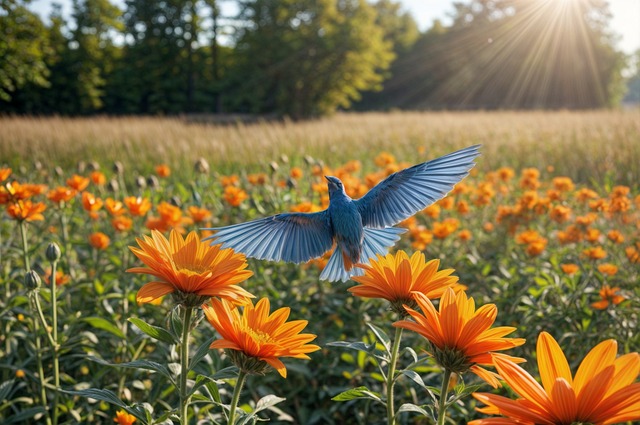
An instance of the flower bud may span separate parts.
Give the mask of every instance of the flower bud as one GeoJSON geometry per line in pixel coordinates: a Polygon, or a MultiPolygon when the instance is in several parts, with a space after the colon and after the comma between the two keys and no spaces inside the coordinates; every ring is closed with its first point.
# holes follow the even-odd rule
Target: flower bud
{"type": "Polygon", "coordinates": [[[197,173],[204,174],[208,174],[210,170],[210,167],[208,162],[203,158],[199,158],[194,164],[194,168],[197,173]]]}
{"type": "Polygon", "coordinates": [[[118,174],[122,174],[124,172],[124,168],[123,164],[119,161],[115,161],[113,165],[113,171],[118,174]]]}
{"type": "Polygon", "coordinates": [[[117,192],[119,189],[119,184],[117,180],[115,179],[111,179],[113,180],[110,180],[107,186],[108,190],[112,192],[117,192]]]}
{"type": "Polygon", "coordinates": [[[30,290],[36,290],[41,287],[41,281],[40,277],[37,272],[31,270],[30,269],[25,276],[24,282],[27,289],[30,290]]]}
{"type": "Polygon", "coordinates": [[[158,178],[154,175],[152,175],[147,178],[147,183],[148,187],[153,189],[157,189],[160,185],[158,178]]]}
{"type": "Polygon", "coordinates": [[[83,174],[84,173],[86,169],[86,165],[85,161],[80,160],[77,164],[77,170],[79,174],[83,174]]]}
{"type": "Polygon", "coordinates": [[[91,171],[99,171],[100,169],[100,164],[95,161],[90,161],[87,166],[88,170],[91,171]]]}
{"type": "Polygon", "coordinates": [[[170,204],[179,208],[181,208],[182,204],[182,203],[181,199],[177,196],[174,196],[169,199],[170,204]]]}
{"type": "Polygon", "coordinates": [[[278,162],[272,161],[269,165],[272,171],[272,172],[276,172],[279,168],[278,162]]]}
{"type": "Polygon", "coordinates": [[[61,257],[61,251],[59,246],[55,243],[50,243],[47,248],[46,251],[46,257],[50,262],[54,262],[59,260],[61,257]]]}
{"type": "Polygon", "coordinates": [[[135,182],[137,187],[141,189],[145,188],[147,184],[145,179],[143,176],[139,176],[137,177],[135,182]]]}

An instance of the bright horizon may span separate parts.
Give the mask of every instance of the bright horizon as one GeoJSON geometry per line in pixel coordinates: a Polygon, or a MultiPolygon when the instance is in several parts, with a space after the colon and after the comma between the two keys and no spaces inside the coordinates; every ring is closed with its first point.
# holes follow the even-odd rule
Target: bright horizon
{"type": "MultiPolygon", "coordinates": [[[[640,48],[640,5],[640,0],[608,0],[612,17],[610,23],[610,29],[619,36],[617,47],[627,54],[631,54],[640,48]]],[[[439,19],[444,23],[448,24],[451,20],[450,16],[454,9],[452,0],[399,0],[405,10],[410,12],[418,24],[421,31],[427,30],[435,19],[439,19]]],[[[29,7],[44,17],[48,16],[51,9],[52,0],[34,0],[29,7]]],[[[71,8],[71,0],[55,0],[62,5],[64,15],[69,15],[71,8]]],[[[121,7],[124,0],[110,0],[121,7]]]]}

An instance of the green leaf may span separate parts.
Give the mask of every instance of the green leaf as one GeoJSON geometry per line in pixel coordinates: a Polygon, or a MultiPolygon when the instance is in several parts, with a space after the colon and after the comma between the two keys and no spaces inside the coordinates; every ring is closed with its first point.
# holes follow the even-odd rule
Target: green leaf
{"type": "Polygon", "coordinates": [[[92,327],[104,330],[122,339],[126,338],[125,334],[117,327],[112,323],[103,318],[97,317],[88,317],[80,320],[91,325],[92,327]]]}
{"type": "Polygon", "coordinates": [[[171,311],[170,318],[170,327],[171,331],[174,335],[178,336],[182,335],[183,328],[182,319],[179,312],[179,306],[175,306],[171,311]]]}
{"type": "Polygon", "coordinates": [[[128,321],[135,325],[139,329],[144,333],[153,338],[171,345],[179,343],[173,335],[169,332],[163,328],[151,325],[138,318],[132,318],[134,317],[128,319],[128,321]]]}
{"type": "Polygon", "coordinates": [[[14,415],[11,415],[6,419],[1,422],[5,425],[24,422],[24,421],[28,422],[33,419],[35,415],[40,413],[44,413],[44,408],[40,406],[36,407],[28,408],[14,415]]]}
{"type": "Polygon", "coordinates": [[[258,401],[254,410],[249,414],[242,418],[238,425],[243,425],[247,424],[255,417],[257,413],[261,411],[269,408],[287,399],[281,398],[271,394],[266,396],[262,398],[258,401]]]}
{"type": "Polygon", "coordinates": [[[216,389],[217,391],[217,383],[210,377],[202,375],[198,375],[195,382],[193,386],[190,390],[188,394],[188,396],[190,396],[194,394],[199,388],[208,384],[208,383],[212,383],[216,385],[216,389]]]}
{"type": "Polygon", "coordinates": [[[421,407],[410,403],[406,403],[402,405],[401,405],[399,409],[397,410],[396,415],[396,416],[401,413],[405,412],[409,412],[418,413],[426,417],[431,417],[431,414],[421,407]]]}
{"type": "Polygon", "coordinates": [[[113,367],[118,367],[134,369],[138,369],[149,370],[154,371],[168,378],[171,382],[175,384],[175,382],[171,373],[167,367],[159,363],[154,362],[146,360],[138,360],[130,362],[122,363],[111,363],[99,358],[93,357],[89,357],[89,360],[93,361],[97,363],[113,367]]]}
{"type": "Polygon", "coordinates": [[[378,340],[384,345],[386,352],[390,354],[391,341],[388,335],[380,328],[376,326],[371,323],[366,323],[366,324],[372,331],[375,335],[378,340]]]}
{"type": "Polygon", "coordinates": [[[377,401],[384,404],[379,394],[371,391],[365,386],[361,386],[356,388],[350,389],[341,393],[337,395],[332,398],[333,401],[348,401],[361,398],[370,399],[377,401]]]}
{"type": "Polygon", "coordinates": [[[210,351],[209,347],[216,338],[212,337],[206,341],[201,345],[193,356],[190,360],[189,366],[189,370],[193,370],[193,369],[210,351]]]}
{"type": "Polygon", "coordinates": [[[59,390],[63,393],[99,400],[118,406],[134,416],[142,422],[144,423],[148,423],[147,416],[144,412],[144,409],[131,408],[116,396],[116,394],[109,390],[93,388],[75,391],[71,390],[59,390]]]}
{"type": "Polygon", "coordinates": [[[235,366],[230,366],[216,372],[212,377],[212,378],[216,380],[221,379],[234,379],[238,377],[238,368],[235,366]]]}

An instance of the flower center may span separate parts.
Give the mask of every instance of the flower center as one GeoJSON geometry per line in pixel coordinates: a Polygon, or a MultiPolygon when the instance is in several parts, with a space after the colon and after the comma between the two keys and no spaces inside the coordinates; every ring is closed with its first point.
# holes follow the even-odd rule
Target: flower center
{"type": "Polygon", "coordinates": [[[251,336],[253,340],[262,344],[275,343],[275,341],[271,336],[271,335],[259,329],[253,329],[247,326],[246,331],[250,336],[251,336]]]}

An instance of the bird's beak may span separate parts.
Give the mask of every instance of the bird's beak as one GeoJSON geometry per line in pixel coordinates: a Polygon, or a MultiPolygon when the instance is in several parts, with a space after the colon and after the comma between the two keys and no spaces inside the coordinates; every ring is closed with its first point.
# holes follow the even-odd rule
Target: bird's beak
{"type": "Polygon", "coordinates": [[[326,182],[331,182],[328,176],[324,176],[324,178],[328,181],[326,182]]]}

